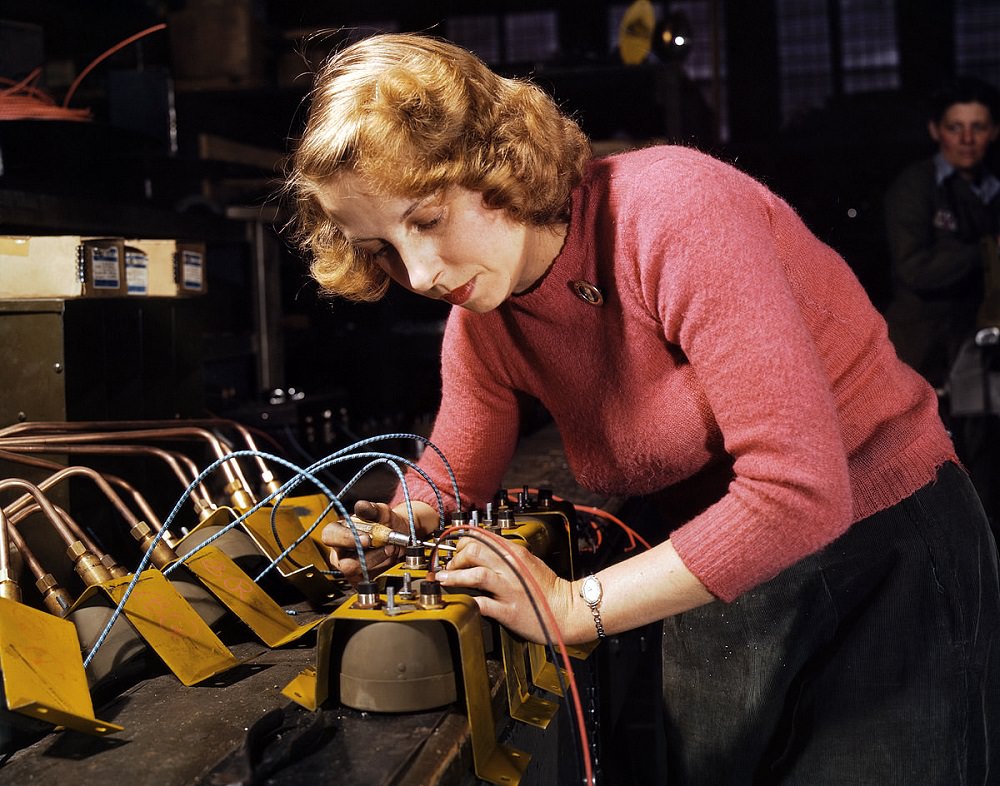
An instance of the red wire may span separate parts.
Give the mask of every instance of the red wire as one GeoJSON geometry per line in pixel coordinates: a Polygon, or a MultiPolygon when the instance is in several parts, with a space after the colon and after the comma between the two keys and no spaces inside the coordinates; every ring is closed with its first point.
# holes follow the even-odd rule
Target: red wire
{"type": "Polygon", "coordinates": [[[61,106],[57,105],[54,99],[35,85],[41,74],[41,66],[35,69],[19,82],[4,78],[0,80],[11,86],[0,90],[0,120],[35,119],[51,119],[81,121],[87,121],[93,119],[89,109],[69,109],[69,102],[84,77],[98,64],[124,47],[152,33],[165,29],[168,25],[160,23],[133,35],[113,46],[90,63],[76,78],[70,87],[61,106]]]}
{"type": "Polygon", "coordinates": [[[68,107],[69,102],[83,78],[98,64],[118,51],[128,45],[154,32],[166,29],[167,25],[164,23],[160,23],[137,33],[127,38],[115,45],[93,60],[88,66],[84,68],[71,85],[64,99],[63,104],[64,108],[68,107]]]}
{"type": "Polygon", "coordinates": [[[593,514],[607,519],[622,528],[628,535],[631,541],[631,546],[626,551],[632,550],[635,546],[637,541],[643,545],[647,550],[652,546],[637,532],[611,513],[598,508],[588,506],[574,505],[576,510],[593,514]]]}
{"type": "MultiPolygon", "coordinates": [[[[455,534],[485,538],[492,541],[506,552],[508,558],[515,566],[519,575],[530,585],[532,595],[544,617],[543,625],[556,640],[560,653],[568,668],[564,669],[573,699],[578,732],[580,737],[586,783],[590,785],[594,784],[592,767],[581,700],[570,661],[567,649],[562,637],[560,628],[540,586],[518,555],[510,541],[483,528],[471,528],[459,525],[449,527],[442,531],[435,542],[440,543],[451,534],[455,534]]],[[[431,565],[437,565],[437,548],[435,545],[431,555],[431,565]]],[[[433,577],[430,572],[426,578],[433,577]]]]}
{"type": "MultiPolygon", "coordinates": [[[[593,514],[612,522],[624,530],[629,537],[630,541],[630,546],[624,551],[630,551],[636,547],[636,540],[643,545],[647,550],[652,548],[650,544],[638,533],[623,521],[609,512],[595,507],[573,504],[574,509],[578,511],[593,514]]],[[[539,490],[529,487],[524,487],[527,492],[537,494],[539,490]]],[[[553,500],[558,501],[566,501],[559,497],[553,494],[553,500]]]]}

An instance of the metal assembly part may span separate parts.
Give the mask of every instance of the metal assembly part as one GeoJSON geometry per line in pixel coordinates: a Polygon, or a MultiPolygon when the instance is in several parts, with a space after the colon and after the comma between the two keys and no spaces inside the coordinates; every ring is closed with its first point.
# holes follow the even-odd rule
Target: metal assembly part
{"type": "Polygon", "coordinates": [[[376,609],[381,608],[381,601],[378,590],[378,586],[372,582],[363,582],[357,586],[357,595],[356,604],[359,608],[370,609],[376,609]]]}
{"type": "Polygon", "coordinates": [[[401,624],[393,622],[373,622],[361,625],[351,632],[341,655],[339,685],[341,703],[355,709],[380,712],[409,712],[429,710],[457,701],[457,690],[450,645],[446,631],[440,622],[426,621],[401,624]]]}
{"type": "Polygon", "coordinates": [[[419,570],[426,569],[427,563],[423,546],[407,546],[405,556],[405,565],[408,570],[419,570]]]}
{"type": "Polygon", "coordinates": [[[400,599],[408,601],[416,599],[416,594],[412,587],[412,574],[408,571],[403,572],[402,586],[397,594],[400,599]]]}
{"type": "MultiPolygon", "coordinates": [[[[357,608],[357,599],[343,604],[317,627],[316,665],[306,669],[284,688],[283,694],[302,706],[315,711],[329,696],[331,670],[337,667],[333,654],[334,627],[353,623],[382,624],[409,627],[432,621],[453,627],[457,639],[462,672],[462,684],[472,743],[473,764],[478,777],[499,786],[517,786],[531,760],[528,754],[497,741],[482,635],[482,620],[474,599],[466,595],[449,595],[439,610],[415,609],[408,614],[388,618],[383,611],[357,608]]],[[[343,640],[338,627],[337,638],[343,640]]]]}
{"type": "Polygon", "coordinates": [[[433,580],[425,579],[420,583],[418,604],[420,608],[427,610],[439,609],[443,607],[442,590],[440,582],[433,580]]]}

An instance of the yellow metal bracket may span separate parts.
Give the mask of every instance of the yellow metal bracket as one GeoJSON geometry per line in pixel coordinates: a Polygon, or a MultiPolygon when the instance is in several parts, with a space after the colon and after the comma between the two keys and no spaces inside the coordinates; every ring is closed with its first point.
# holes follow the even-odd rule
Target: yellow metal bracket
{"type": "Polygon", "coordinates": [[[202,548],[182,563],[216,598],[242,621],[269,647],[276,648],[295,641],[322,621],[322,617],[300,626],[229,557],[219,549],[209,545],[202,548]]]}
{"type": "Polygon", "coordinates": [[[101,736],[122,730],[121,726],[96,719],[74,626],[66,620],[6,598],[0,598],[0,668],[6,705],[9,710],[40,720],[96,736],[101,736]]]}
{"type": "Polygon", "coordinates": [[[506,629],[500,628],[501,651],[503,659],[509,708],[512,718],[543,729],[547,728],[558,709],[558,704],[531,692],[526,663],[526,642],[515,640],[506,629]]]}
{"type": "MultiPolygon", "coordinates": [[[[316,603],[325,603],[342,595],[330,573],[331,567],[315,541],[307,536],[275,566],[275,570],[295,587],[309,600],[316,603]]],[[[282,506],[277,508],[264,507],[247,516],[242,523],[244,529],[258,546],[270,559],[274,559],[304,534],[305,530],[295,508],[282,506]],[[272,513],[274,525],[272,529],[272,513]]]]}
{"type": "MultiPolygon", "coordinates": [[[[149,569],[141,573],[123,609],[124,615],[136,630],[183,684],[191,686],[239,664],[236,658],[159,570],[149,569]]],[[[116,605],[120,604],[132,577],[126,576],[88,587],[79,597],[69,613],[88,602],[95,596],[104,594],[116,605]]]]}
{"type": "Polygon", "coordinates": [[[355,608],[356,597],[348,601],[323,620],[317,629],[316,666],[306,669],[284,688],[283,694],[308,709],[315,710],[327,699],[329,692],[333,629],[337,620],[351,620],[363,622],[389,621],[401,624],[414,621],[434,620],[452,626],[457,633],[462,667],[465,701],[470,728],[474,767],[478,777],[499,786],[514,786],[520,782],[530,760],[529,754],[497,742],[482,636],[481,618],[474,599],[466,595],[444,595],[442,609],[424,610],[413,606],[397,607],[397,614],[390,615],[381,610],[355,608]]]}

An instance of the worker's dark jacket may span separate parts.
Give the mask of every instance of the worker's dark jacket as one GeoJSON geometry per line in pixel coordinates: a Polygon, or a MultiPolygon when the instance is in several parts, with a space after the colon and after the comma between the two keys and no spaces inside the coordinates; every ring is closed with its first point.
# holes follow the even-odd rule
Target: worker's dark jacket
{"type": "Polygon", "coordinates": [[[975,332],[977,312],[983,298],[983,253],[980,241],[985,237],[996,237],[1000,224],[1000,195],[985,205],[966,181],[954,173],[937,185],[934,159],[928,159],[912,165],[902,172],[886,192],[885,205],[887,236],[892,268],[893,296],[886,312],[891,337],[901,358],[921,373],[935,386],[942,386],[960,344],[975,332]]]}

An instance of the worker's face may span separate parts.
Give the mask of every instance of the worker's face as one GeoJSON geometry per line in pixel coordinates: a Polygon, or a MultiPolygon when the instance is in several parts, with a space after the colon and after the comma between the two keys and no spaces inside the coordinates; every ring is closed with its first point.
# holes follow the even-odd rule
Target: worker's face
{"type": "Polygon", "coordinates": [[[931,121],[929,125],[930,134],[937,143],[944,159],[963,175],[967,176],[973,174],[985,157],[990,144],[997,138],[999,129],[986,106],[977,102],[952,104],[939,122],[931,121]]]}
{"type": "Polygon", "coordinates": [[[481,313],[495,309],[513,293],[526,289],[543,274],[555,253],[546,260],[539,259],[536,238],[541,230],[514,221],[503,211],[486,208],[479,193],[456,186],[423,198],[389,197],[371,194],[354,173],[339,174],[321,193],[319,200],[324,210],[350,243],[372,258],[393,280],[415,293],[481,313]]]}

